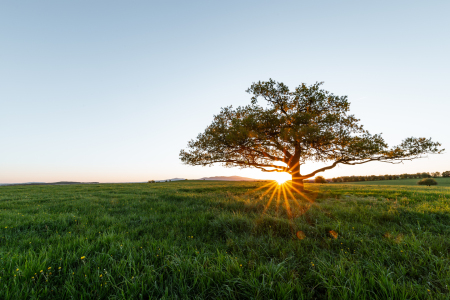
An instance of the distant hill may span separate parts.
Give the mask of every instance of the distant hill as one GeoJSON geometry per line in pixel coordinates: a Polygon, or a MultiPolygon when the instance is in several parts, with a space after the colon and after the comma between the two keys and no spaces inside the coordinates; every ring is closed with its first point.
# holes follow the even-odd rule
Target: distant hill
{"type": "Polygon", "coordinates": [[[60,185],[79,184],[97,184],[100,182],[79,182],[65,181],[62,181],[58,182],[49,183],[41,182],[36,182],[20,183],[2,184],[0,184],[0,185],[4,186],[19,185],[60,185]]]}
{"type": "Polygon", "coordinates": [[[171,178],[173,179],[161,180],[157,180],[154,182],[166,182],[177,181],[186,180],[183,178],[171,178]]]}
{"type": "Polygon", "coordinates": [[[208,180],[225,181],[268,181],[270,180],[266,180],[250,178],[238,176],[215,176],[213,177],[206,177],[198,179],[200,180],[208,180]]]}

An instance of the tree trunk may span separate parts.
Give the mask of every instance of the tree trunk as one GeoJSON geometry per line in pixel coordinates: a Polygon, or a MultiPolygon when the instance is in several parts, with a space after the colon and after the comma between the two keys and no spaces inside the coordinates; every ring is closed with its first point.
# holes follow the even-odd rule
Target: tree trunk
{"type": "Polygon", "coordinates": [[[294,188],[299,192],[303,193],[304,191],[304,186],[303,179],[300,174],[301,173],[293,173],[292,176],[292,184],[294,188]]]}

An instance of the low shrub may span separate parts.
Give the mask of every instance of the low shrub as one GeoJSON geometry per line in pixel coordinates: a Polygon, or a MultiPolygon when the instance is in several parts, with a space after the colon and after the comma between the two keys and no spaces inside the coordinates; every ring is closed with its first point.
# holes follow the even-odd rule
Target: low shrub
{"type": "Polygon", "coordinates": [[[436,180],[432,178],[425,178],[416,183],[419,185],[428,185],[426,186],[436,185],[438,184],[436,180]]]}
{"type": "Polygon", "coordinates": [[[316,178],[315,176],[314,182],[317,183],[328,183],[328,181],[322,176],[317,176],[316,178]]]}

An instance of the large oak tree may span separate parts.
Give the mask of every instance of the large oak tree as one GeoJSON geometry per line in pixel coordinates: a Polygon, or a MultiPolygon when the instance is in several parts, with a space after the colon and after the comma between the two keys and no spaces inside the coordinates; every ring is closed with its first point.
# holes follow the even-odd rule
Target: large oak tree
{"type": "Polygon", "coordinates": [[[266,172],[286,172],[292,175],[292,183],[301,193],[303,189],[303,180],[314,176],[318,173],[331,169],[340,164],[347,165],[364,164],[373,161],[395,163],[419,158],[428,153],[441,153],[444,149],[439,149],[440,143],[424,138],[407,137],[400,145],[389,148],[380,134],[372,135],[359,124],[359,119],[349,113],[349,103],[346,96],[337,96],[320,88],[322,83],[317,83],[310,86],[303,84],[291,91],[285,84],[271,80],[252,84],[247,92],[253,94],[250,105],[235,109],[231,106],[223,108],[206,130],[188,143],[188,149],[180,151],[180,159],[186,164],[203,166],[220,163],[227,167],[233,166],[258,168],[266,172]],[[307,161],[328,162],[329,165],[303,175],[300,169],[307,161]],[[262,98],[263,104],[259,104],[262,98]]]}

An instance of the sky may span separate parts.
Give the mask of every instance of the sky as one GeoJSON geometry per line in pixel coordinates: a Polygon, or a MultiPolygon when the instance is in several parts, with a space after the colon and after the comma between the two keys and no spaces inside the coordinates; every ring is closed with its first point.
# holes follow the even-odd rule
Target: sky
{"type": "MultiPolygon", "coordinates": [[[[338,167],[320,174],[327,178],[352,175],[370,175],[444,171],[450,170],[450,141],[449,126],[450,98],[448,90],[450,75],[450,1],[130,1],[42,1],[3,1],[0,10],[0,183],[69,181],[138,182],[178,177],[192,179],[210,176],[242,176],[265,179],[274,178],[274,174],[252,169],[188,166],[181,163],[178,152],[208,126],[222,107],[248,105],[252,96],[244,91],[254,82],[271,78],[294,88],[302,83],[311,84],[323,80],[325,89],[337,95],[348,95],[350,110],[371,133],[381,133],[390,146],[398,144],[406,137],[431,137],[448,149],[445,153],[397,165],[378,163],[338,167]]],[[[323,164],[308,163],[302,168],[310,172],[323,164]]]]}

